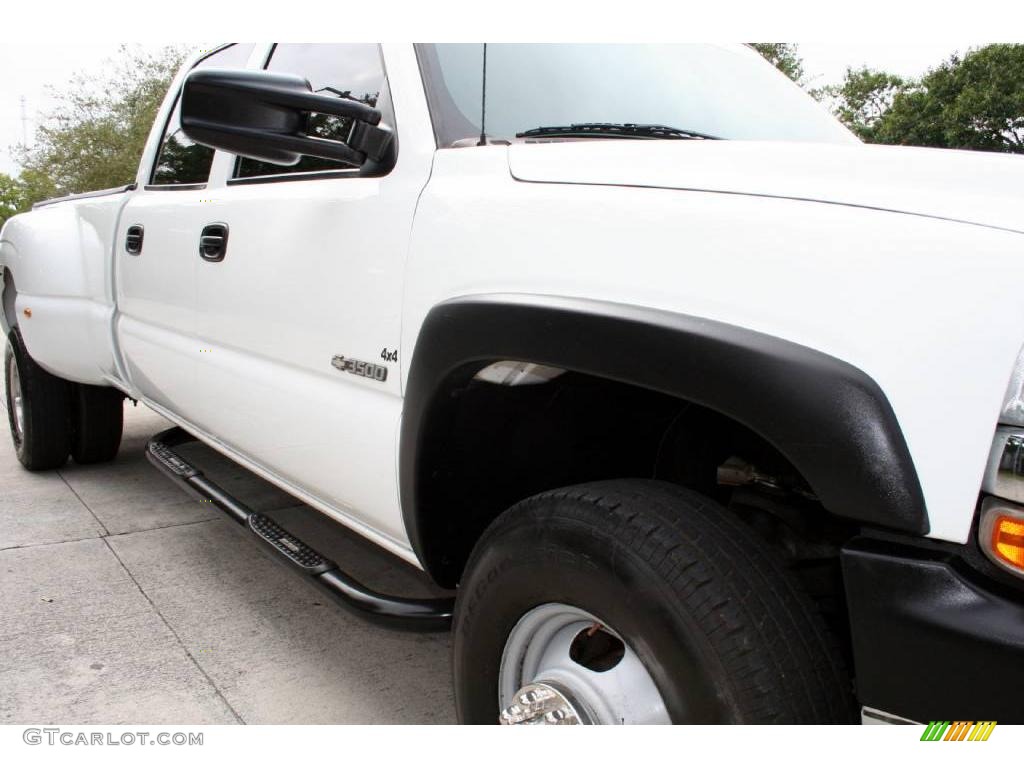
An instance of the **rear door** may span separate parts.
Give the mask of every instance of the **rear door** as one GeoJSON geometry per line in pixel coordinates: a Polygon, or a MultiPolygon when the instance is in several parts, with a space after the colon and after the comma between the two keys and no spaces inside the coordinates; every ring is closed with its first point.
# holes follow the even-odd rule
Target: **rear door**
{"type": "MultiPolygon", "coordinates": [[[[176,102],[164,129],[155,160],[144,185],[134,193],[122,212],[115,244],[116,295],[119,314],[115,330],[131,383],[149,400],[188,420],[200,397],[195,386],[195,359],[201,352],[197,343],[196,282],[201,229],[209,217],[206,212],[211,196],[209,180],[214,151],[192,142],[180,131],[179,106],[176,102]]],[[[196,68],[214,67],[245,68],[254,48],[252,44],[232,44],[219,49],[197,63],[196,68]]]]}
{"type": "MultiPolygon", "coordinates": [[[[299,496],[386,544],[404,546],[406,539],[399,510],[396,476],[396,451],[401,398],[398,355],[404,266],[415,205],[429,174],[433,148],[432,134],[428,151],[418,151],[410,128],[403,136],[395,167],[384,176],[366,175],[356,168],[307,157],[291,168],[232,158],[229,178],[200,223],[224,225],[228,241],[219,260],[197,260],[198,334],[202,350],[196,369],[203,398],[196,411],[198,424],[270,476],[301,492],[299,496]]],[[[358,100],[383,111],[382,123],[400,131],[402,114],[395,106],[380,47],[367,44],[278,44],[271,53],[266,68],[305,77],[316,92],[358,100]]],[[[347,120],[313,115],[312,133],[343,140],[351,127],[347,120]]],[[[406,95],[423,102],[421,85],[418,94],[406,95]]]]}

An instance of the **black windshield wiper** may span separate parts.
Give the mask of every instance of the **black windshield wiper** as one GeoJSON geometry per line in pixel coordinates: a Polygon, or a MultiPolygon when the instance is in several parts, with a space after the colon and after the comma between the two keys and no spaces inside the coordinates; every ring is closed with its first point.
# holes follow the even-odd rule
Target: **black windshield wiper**
{"type": "Polygon", "coordinates": [[[548,126],[535,128],[517,133],[516,138],[570,138],[593,137],[624,138],[678,139],[699,139],[712,140],[718,137],[693,131],[657,124],[609,123],[579,123],[563,126],[548,126]]]}

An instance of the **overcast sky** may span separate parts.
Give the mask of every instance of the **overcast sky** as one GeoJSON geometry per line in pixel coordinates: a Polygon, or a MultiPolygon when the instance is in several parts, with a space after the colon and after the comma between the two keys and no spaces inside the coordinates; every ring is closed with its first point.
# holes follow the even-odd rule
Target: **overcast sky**
{"type": "MultiPolygon", "coordinates": [[[[39,44],[19,44],[6,41],[0,48],[0,135],[0,172],[15,174],[19,170],[10,150],[26,136],[30,142],[37,115],[51,108],[53,104],[47,96],[46,85],[62,85],[78,72],[102,72],[103,62],[117,53],[118,45],[114,43],[66,43],[48,48],[39,44]],[[21,97],[25,98],[26,124],[22,120],[21,97]]],[[[847,67],[864,65],[911,77],[919,75],[955,52],[963,52],[977,43],[952,42],[948,43],[879,43],[801,43],[800,47],[809,81],[816,86],[838,82],[847,67]]]]}

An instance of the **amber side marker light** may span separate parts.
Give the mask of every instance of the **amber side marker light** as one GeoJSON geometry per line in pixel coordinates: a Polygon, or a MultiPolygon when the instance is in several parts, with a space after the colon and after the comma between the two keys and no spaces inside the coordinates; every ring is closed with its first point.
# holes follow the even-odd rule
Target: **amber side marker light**
{"type": "Polygon", "coordinates": [[[994,520],[991,546],[994,554],[1008,564],[1020,568],[1024,568],[1024,523],[1002,514],[994,520]]]}
{"type": "Polygon", "coordinates": [[[980,541],[985,552],[996,564],[1019,575],[1024,575],[1024,510],[989,498],[983,508],[980,535],[980,541]]]}

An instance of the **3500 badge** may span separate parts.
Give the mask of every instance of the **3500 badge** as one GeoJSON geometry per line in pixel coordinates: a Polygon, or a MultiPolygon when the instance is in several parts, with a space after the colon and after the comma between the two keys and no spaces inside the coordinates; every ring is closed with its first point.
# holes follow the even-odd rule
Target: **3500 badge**
{"type": "Polygon", "coordinates": [[[386,381],[388,372],[386,367],[376,364],[357,360],[338,355],[334,355],[331,362],[334,367],[341,371],[382,382],[386,381]]]}

